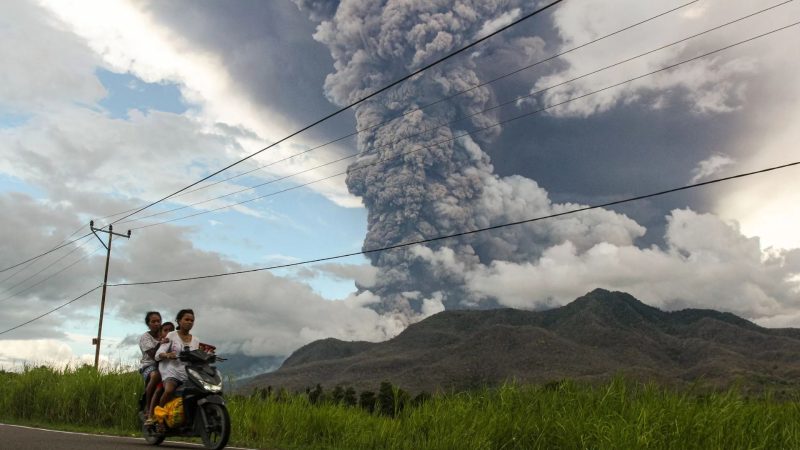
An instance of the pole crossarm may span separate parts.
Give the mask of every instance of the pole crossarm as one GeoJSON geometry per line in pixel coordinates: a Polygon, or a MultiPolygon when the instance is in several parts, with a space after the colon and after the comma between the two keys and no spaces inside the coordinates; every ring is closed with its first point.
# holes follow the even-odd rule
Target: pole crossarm
{"type": "Polygon", "coordinates": [[[90,228],[92,232],[98,239],[103,246],[108,250],[107,246],[97,234],[96,232],[101,232],[110,234],[126,238],[130,238],[131,234],[131,230],[127,230],[127,234],[124,234],[113,232],[113,225],[109,225],[109,229],[105,230],[100,228],[94,228],[94,221],[90,221],[90,228]]]}

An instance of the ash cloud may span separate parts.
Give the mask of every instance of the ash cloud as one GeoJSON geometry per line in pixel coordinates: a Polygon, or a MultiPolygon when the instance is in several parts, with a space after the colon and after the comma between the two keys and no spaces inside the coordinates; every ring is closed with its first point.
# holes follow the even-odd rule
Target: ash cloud
{"type": "MultiPolygon", "coordinates": [[[[418,132],[491,107],[494,94],[488,87],[476,88],[445,106],[416,111],[359,136],[360,157],[348,170],[347,185],[351,193],[361,197],[369,212],[365,250],[559,212],[575,206],[554,204],[534,181],[519,177],[498,178],[482,146],[490,144],[502,131],[498,126],[472,137],[453,137],[498,122],[495,113],[477,114],[453,126],[418,132]],[[418,150],[437,142],[443,142],[431,149],[418,150]]],[[[522,2],[417,2],[344,2],[321,22],[314,37],[330,48],[336,70],[326,78],[325,91],[330,100],[343,106],[414,69],[465,44],[468,40],[507,19],[507,11],[523,7],[522,2]]],[[[516,262],[538,258],[546,248],[569,240],[583,250],[604,241],[627,245],[644,233],[644,229],[626,217],[606,210],[560,220],[531,224],[427,245],[426,249],[403,249],[369,255],[373,264],[381,270],[370,290],[382,298],[381,309],[419,312],[433,301],[450,308],[494,304],[473,294],[456,274],[437,271],[430,262],[418,257],[420,252],[449,248],[453,260],[468,268],[486,264],[499,259],[516,262]]],[[[387,120],[429,101],[444,97],[479,83],[483,79],[474,58],[454,58],[375,100],[366,102],[355,110],[359,129],[387,120]]],[[[542,50],[541,39],[516,39],[513,45],[531,47],[523,57],[542,50]]],[[[502,48],[508,43],[499,39],[480,50],[492,52],[492,45],[502,48]]],[[[299,6],[310,8],[312,19],[320,17],[319,10],[302,1],[299,6]]]]}
{"type": "MultiPolygon", "coordinates": [[[[507,306],[541,308],[561,304],[597,286],[627,289],[666,308],[700,305],[733,311],[750,318],[763,318],[792,312],[798,285],[792,256],[763,257],[757,238],[746,238],[735,223],[688,210],[676,210],[661,215],[664,228],[664,247],[638,248],[636,243],[648,230],[627,216],[610,210],[598,210],[415,247],[370,254],[371,263],[379,270],[373,284],[359,288],[381,298],[371,305],[378,310],[413,314],[444,308],[507,306]],[[705,238],[708,231],[717,233],[712,241],[705,238]],[[692,282],[681,288],[685,277],[692,277],[692,282]]],[[[348,168],[348,191],[361,198],[368,211],[368,232],[362,248],[370,249],[567,211],[584,205],[553,202],[545,189],[531,179],[516,175],[498,177],[487,153],[503,131],[499,126],[470,137],[453,137],[498,121],[499,113],[478,114],[463,122],[422,133],[418,131],[481,111],[494,102],[496,93],[484,86],[443,105],[405,115],[359,136],[360,158],[348,168]],[[447,141],[430,149],[413,151],[440,141],[447,141]]],[[[320,8],[317,2],[295,1],[318,25],[314,38],[329,48],[336,68],[325,79],[325,96],[338,105],[348,104],[411,71],[459,47],[505,18],[509,11],[528,6],[516,1],[407,2],[340,1],[337,8],[320,8]]],[[[514,59],[503,49],[516,48],[519,60],[529,60],[547,45],[541,37],[500,36],[484,44],[470,57],[455,58],[356,108],[355,114],[359,129],[379,123],[487,79],[486,73],[477,61],[483,53],[494,59],[514,59]]],[[[694,69],[706,78],[713,74],[722,95],[739,95],[738,83],[724,83],[749,75],[749,70],[732,70],[725,60],[705,62],[694,69]]],[[[576,106],[582,118],[614,107],[616,97],[576,106]]],[[[528,91],[562,75],[563,62],[553,73],[529,79],[528,91]]],[[[535,145],[536,137],[525,138],[534,142],[516,141],[504,153],[524,151],[535,145]]],[[[575,19],[573,10],[565,10],[553,23],[562,30],[565,18],[575,19]]],[[[704,115],[729,113],[732,108],[702,107],[704,115]]],[[[697,101],[688,106],[693,113],[705,103],[697,101]]],[[[552,117],[570,116],[565,108],[552,117]]],[[[737,110],[746,99],[738,97],[737,110]]]]}

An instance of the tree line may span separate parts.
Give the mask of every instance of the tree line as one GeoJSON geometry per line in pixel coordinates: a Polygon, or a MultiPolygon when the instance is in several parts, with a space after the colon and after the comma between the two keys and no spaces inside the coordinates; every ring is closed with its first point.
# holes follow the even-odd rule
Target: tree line
{"type": "MultiPolygon", "coordinates": [[[[315,405],[332,404],[360,408],[370,413],[378,414],[389,417],[397,417],[405,408],[418,406],[430,399],[432,394],[422,392],[413,397],[406,391],[388,381],[382,381],[377,391],[364,390],[359,393],[352,387],[339,385],[327,391],[318,383],[313,387],[307,387],[302,395],[306,396],[310,404],[315,405]]],[[[256,387],[251,395],[266,401],[286,401],[291,394],[284,388],[275,391],[271,385],[264,388],[256,387]]]]}

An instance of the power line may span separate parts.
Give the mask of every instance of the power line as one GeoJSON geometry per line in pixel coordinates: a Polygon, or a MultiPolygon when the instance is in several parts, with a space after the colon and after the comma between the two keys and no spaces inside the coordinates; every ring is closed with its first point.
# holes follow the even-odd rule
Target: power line
{"type": "MultiPolygon", "coordinates": [[[[481,232],[543,220],[595,209],[608,207],[628,202],[635,201],[693,188],[781,169],[800,164],[799,161],[752,172],[750,172],[658,192],[592,206],[585,207],[550,215],[492,226],[458,233],[398,244],[386,247],[365,250],[358,252],[293,263],[233,272],[168,280],[128,283],[109,284],[108,286],[131,286],[167,283],[219,277],[295,266],[390,250],[473,234],[481,232]]],[[[678,65],[704,57],[776,32],[797,25],[798,22],[739,42],[703,55],[687,60],[603,89],[605,90],[651,74],[672,68],[678,65]]],[[[98,286],[54,309],[31,320],[10,329],[0,332],[1,335],[28,324],[62,308],[87,295],[102,286],[98,286]]],[[[504,122],[522,118],[519,116],[504,122]]],[[[569,101],[591,95],[587,94],[569,101]]]]}
{"type": "MultiPolygon", "coordinates": [[[[559,213],[512,222],[446,235],[414,241],[383,247],[316,259],[239,271],[174,279],[139,282],[108,284],[107,287],[135,286],[159,284],[214,278],[285,268],[380,252],[469,235],[559,217],[586,211],[608,207],[699,187],[746,177],[800,165],[800,161],[794,162],[759,170],[692,184],[680,187],[596,205],[579,208],[559,213]]],[[[103,286],[99,285],[77,297],[47,312],[16,326],[0,332],[1,335],[25,326],[62,308],[82,298],[103,286]]]]}
{"type": "MultiPolygon", "coordinates": [[[[0,270],[0,274],[1,273],[26,263],[31,262],[31,263],[37,259],[61,248],[63,248],[63,246],[52,249],[42,254],[36,256],[27,260],[4,269],[0,270]]],[[[65,244],[65,246],[71,244],[80,240],[88,236],[88,234],[74,240],[67,242],[68,240],[87,225],[83,225],[71,233],[61,241],[58,245],[65,244]]],[[[0,285],[1,284],[28,268],[32,264],[29,264],[0,281],[0,285]]]]}
{"type": "MultiPolygon", "coordinates": [[[[589,41],[583,43],[507,73],[464,89],[424,105],[409,110],[378,123],[373,124],[306,150],[223,179],[174,195],[180,196],[199,191],[216,185],[251,173],[256,171],[302,155],[364,132],[387,124],[399,118],[449,100],[478,88],[495,82],[557,58],[641,25],[697,2],[698,0],[693,0],[687,3],[678,6],[589,41]]],[[[136,218],[126,220],[122,217],[118,223],[127,223],[173,212],[255,188],[286,178],[285,177],[253,186],[210,199],[136,218]]],[[[131,212],[142,207],[137,207],[100,218],[105,219],[131,212]]],[[[450,123],[467,118],[463,117],[450,123]]]]}
{"type": "MultiPolygon", "coordinates": [[[[699,1],[693,0],[689,2],[645,19],[597,38],[550,56],[546,58],[491,79],[472,86],[424,105],[409,110],[380,122],[358,129],[353,132],[308,149],[283,158],[254,168],[246,171],[184,192],[175,196],[180,196],[199,191],[254,172],[305,154],[356,135],[385,125],[397,119],[449,100],[476,89],[493,83],[555,59],[567,54],[644,24],[699,1]]],[[[103,219],[126,213],[137,209],[133,208],[102,218],[103,219]]],[[[144,216],[133,220],[146,218],[152,216],[144,216]]]]}
{"type": "MultiPolygon", "coordinates": [[[[446,235],[357,252],[285,264],[240,271],[174,279],[140,282],[107,284],[108,287],[132,286],[160,284],[214,278],[285,268],[302,265],[391,250],[442,240],[474,234],[482,232],[550,219],[595,209],[599,209],[658,196],[708,185],[778,170],[794,166],[800,165],[800,161],[794,162],[750,172],[688,185],[657,192],[591,206],[584,207],[549,215],[482,228],[446,235]]],[[[46,316],[82,298],[103,286],[99,285],[77,297],[45,313],[18,325],[0,332],[1,335],[20,328],[46,316]]]]}
{"type": "Polygon", "coordinates": [[[148,285],[178,282],[221,277],[297,266],[344,258],[354,256],[380,252],[463,236],[554,218],[591,210],[603,208],[654,197],[708,185],[778,170],[794,166],[800,165],[800,161],[794,162],[759,170],[692,184],[657,192],[575,209],[558,213],[512,222],[446,235],[407,242],[394,245],[338,255],[291,263],[231,272],[172,279],[138,282],[107,284],[110,287],[148,285]]]}
{"type": "Polygon", "coordinates": [[[471,48],[480,43],[560,3],[565,0],[555,0],[547,5],[538,9],[459,49],[417,70],[398,79],[393,82],[326,116],[255,152],[179,190],[145,206],[111,223],[114,224],[165,200],[196,185],[257,155],[341,113],[411,78],[436,65],[471,48]]]}
{"type": "Polygon", "coordinates": [[[49,280],[72,267],[91,256],[104,247],[102,246],[97,246],[93,251],[88,253],[64,267],[30,286],[27,287],[1,299],[0,298],[0,302],[3,302],[12,298],[17,297],[22,294],[29,291],[35,287],[49,280]]]}
{"type": "MultiPolygon", "coordinates": [[[[279,163],[286,161],[372,129],[385,125],[399,118],[449,100],[478,88],[495,82],[557,58],[574,51],[623,32],[695,3],[700,0],[692,0],[692,1],[640,21],[605,35],[558,53],[495,78],[470,87],[422,106],[417,107],[375,124],[356,130],[356,131],[278,160],[262,165],[246,171],[175,195],[177,197],[209,188],[224,182],[229,181],[279,163]]],[[[122,220],[118,223],[127,223],[160,215],[193,206],[200,203],[194,203],[189,205],[127,220],[122,220]]],[[[134,211],[141,206],[102,217],[101,220],[134,211]]],[[[256,185],[247,189],[252,189],[262,185],[256,185]]],[[[242,191],[237,191],[229,194],[234,194],[242,191]]],[[[222,198],[218,197],[210,200],[222,198]]]]}
{"type": "Polygon", "coordinates": [[[50,314],[61,309],[66,306],[82,298],[96,290],[103,285],[99,285],[95,287],[75,298],[47,312],[25,322],[13,327],[0,332],[0,335],[10,332],[29,324],[50,314]]]}
{"type": "MultiPolygon", "coordinates": [[[[506,30],[526,20],[551,8],[565,0],[556,0],[551,3],[525,15],[520,18],[453,52],[411,73],[406,75],[358,100],[275,142],[181,189],[145,206],[114,214],[105,217],[111,217],[121,214],[130,213],[112,222],[114,224],[182,192],[261,153],[345,111],[407,80],[442,62],[453,57],[506,30]]],[[[0,270],[1,273],[29,262],[51,253],[76,241],[76,239],[13,265],[0,270]]],[[[90,232],[78,239],[90,236],[90,232]]],[[[73,235],[80,229],[72,233],[73,235]]]]}
{"type": "Polygon", "coordinates": [[[47,251],[13,265],[0,270],[0,274],[1,273],[19,266],[34,260],[58,250],[67,246],[71,245],[71,244],[87,237],[91,235],[91,232],[73,240],[57,246],[47,251]]]}
{"type": "Polygon", "coordinates": [[[2,284],[14,277],[28,268],[34,264],[36,260],[33,260],[24,265],[17,270],[13,272],[2,280],[0,280],[0,284],[2,284]]]}
{"type": "Polygon", "coordinates": [[[88,240],[80,245],[75,246],[73,249],[56,259],[38,271],[27,277],[19,281],[15,284],[9,287],[1,290],[4,292],[10,291],[51,267],[79,249],[86,245],[89,241],[88,240]]]}
{"type": "MultiPolygon", "coordinates": [[[[718,53],[754,40],[800,24],[797,22],[717,49],[655,70],[558,103],[553,104],[508,119],[423,146],[351,169],[350,172],[357,171],[414,153],[431,148],[483,131],[543,112],[548,110],[640,79],[718,53]]],[[[349,173],[344,171],[312,181],[238,202],[171,219],[131,228],[135,230],[142,229],[182,220],[248,203],[268,197],[280,194],[349,173]]],[[[500,107],[565,84],[574,81],[654,52],[742,20],[772,8],[771,7],[672,43],[577,77],[547,88],[513,99],[490,108],[482,112],[500,107]]],[[[205,203],[258,187],[279,181],[326,166],[359,156],[362,153],[355,153],[308,169],[248,188],[207,200],[199,202],[189,206],[205,203]]],[[[188,206],[166,211],[170,212],[187,208],[188,206]]],[[[152,217],[165,213],[163,212],[145,217],[152,217]]],[[[437,128],[433,128],[425,131],[431,131],[437,128]]]]}
{"type": "MultiPolygon", "coordinates": [[[[744,16],[739,18],[648,51],[606,66],[548,87],[517,97],[496,105],[417,132],[409,134],[391,142],[375,147],[362,153],[357,152],[341,158],[271,180],[205,200],[126,220],[120,223],[128,223],[154,217],[189,208],[267,185],[326,166],[395,145],[400,142],[453,124],[487,112],[545,92],[623,64],[709,33],[768,11],[792,1],[789,0],[781,3],[744,16]]],[[[278,161],[283,161],[321,147],[316,147],[278,161]]],[[[200,214],[193,214],[176,220],[192,217],[200,214]]],[[[212,212],[226,207],[222,207],[201,213],[212,212]]],[[[338,176],[345,173],[340,173],[333,176],[338,176]]],[[[233,206],[240,204],[234,202],[233,206]]],[[[314,182],[301,185],[305,186],[314,182]]]]}
{"type": "MultiPolygon", "coordinates": [[[[662,16],[696,2],[697,0],[684,4],[659,14],[580,45],[551,56],[547,58],[490,80],[463,90],[452,95],[403,113],[400,115],[362,129],[350,134],[305,151],[240,174],[216,182],[185,193],[193,192],[237,177],[286,160],[295,157],[345,138],[350,137],[360,132],[380,126],[398,118],[411,113],[450,99],[479,87],[486,85],[524,70],[564,55],[565,54],[622,32],[662,16]]],[[[210,199],[202,202],[197,202],[187,206],[180,207],[139,218],[140,219],[148,218],[183,209],[217,199],[222,198],[279,181],[309,171],[304,169],[304,171],[286,176],[210,199]]],[[[89,233],[75,240],[71,241],[16,264],[0,270],[1,273],[19,266],[33,261],[79,240],[89,236],[89,233]]],[[[448,123],[451,124],[470,117],[504,105],[522,98],[540,93],[546,90],[558,86],[556,85],[510,101],[468,116],[462,117],[448,123]]],[[[791,0],[772,6],[757,12],[720,26],[706,31],[699,34],[703,34],[763,12],[785,4],[791,1],[791,0]]],[[[448,124],[443,124],[434,128],[430,128],[419,133],[405,137],[399,140],[406,139],[435,129],[448,124]]],[[[136,210],[137,208],[127,210],[104,217],[108,218],[127,213],[136,210]]],[[[344,158],[317,166],[311,169],[323,167],[348,158],[344,158]]],[[[68,236],[67,239],[85,227],[84,224],[68,236]]],[[[26,266],[19,271],[4,279],[3,282],[14,276],[21,271],[27,268],[26,266]]],[[[178,220],[195,216],[198,214],[194,214],[177,219],[178,220]]],[[[323,179],[304,184],[303,186],[325,180],[323,179]]],[[[242,203],[236,203],[228,206],[235,206],[242,203]]],[[[685,39],[690,39],[699,35],[695,35],[685,39]]],[[[218,208],[207,212],[212,212],[222,208],[218,208]]],[[[650,51],[653,52],[659,50],[657,49],[650,51]]],[[[333,176],[338,176],[342,174],[337,174],[333,176]]],[[[583,75],[587,76],[592,73],[583,75]]],[[[576,80],[572,79],[567,82],[576,80]]],[[[357,152],[353,157],[358,155],[357,152]]]]}

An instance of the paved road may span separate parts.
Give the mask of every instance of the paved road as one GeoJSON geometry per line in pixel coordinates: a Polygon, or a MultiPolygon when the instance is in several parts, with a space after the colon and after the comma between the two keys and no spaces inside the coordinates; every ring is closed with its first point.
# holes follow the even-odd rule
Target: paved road
{"type": "MultiPolygon", "coordinates": [[[[18,426],[14,425],[0,424],[0,449],[39,450],[77,450],[136,449],[140,450],[166,448],[199,449],[204,447],[198,444],[165,441],[159,447],[150,446],[141,438],[105,436],[81,433],[66,432],[18,426]]],[[[225,447],[229,449],[237,449],[237,447],[225,447]]]]}

